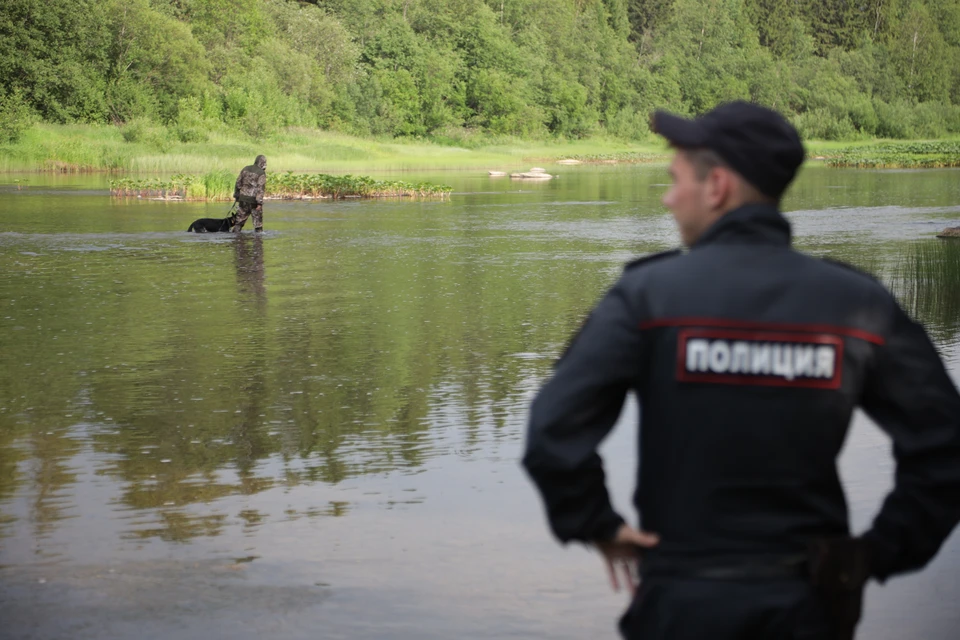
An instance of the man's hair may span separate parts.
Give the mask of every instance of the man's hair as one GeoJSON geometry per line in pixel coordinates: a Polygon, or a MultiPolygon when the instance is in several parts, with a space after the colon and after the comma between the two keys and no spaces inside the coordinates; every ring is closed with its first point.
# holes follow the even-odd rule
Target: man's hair
{"type": "MultiPolygon", "coordinates": [[[[708,148],[677,148],[693,166],[698,181],[704,181],[711,170],[718,167],[722,167],[741,175],[736,171],[715,151],[708,148]]],[[[767,203],[775,203],[779,200],[765,194],[751,183],[741,176],[745,190],[744,194],[748,200],[767,203]]]]}
{"type": "Polygon", "coordinates": [[[729,164],[716,152],[708,148],[681,148],[679,149],[684,155],[694,168],[696,177],[700,181],[705,180],[710,171],[714,168],[719,167],[730,168],[729,164]]]}

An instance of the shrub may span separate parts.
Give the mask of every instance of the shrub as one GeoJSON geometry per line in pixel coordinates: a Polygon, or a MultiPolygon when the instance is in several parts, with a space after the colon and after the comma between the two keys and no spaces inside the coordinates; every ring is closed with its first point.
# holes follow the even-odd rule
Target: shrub
{"type": "Polygon", "coordinates": [[[0,96],[0,142],[17,142],[23,133],[33,122],[34,114],[19,91],[0,96]]]}
{"type": "Polygon", "coordinates": [[[138,118],[125,123],[121,128],[121,135],[126,142],[143,145],[162,152],[168,151],[172,143],[170,132],[163,126],[142,118],[138,118]]]}
{"type": "Polygon", "coordinates": [[[851,139],[857,137],[857,132],[849,116],[845,115],[838,118],[826,108],[821,108],[809,111],[800,114],[793,119],[794,124],[803,139],[840,140],[851,139]]]}
{"type": "Polygon", "coordinates": [[[905,102],[899,102],[891,104],[881,101],[875,101],[875,109],[878,119],[876,135],[880,137],[901,139],[914,137],[912,108],[905,102]]]}
{"type": "Polygon", "coordinates": [[[625,108],[618,111],[608,118],[605,124],[607,132],[616,137],[621,139],[633,141],[638,141],[647,139],[650,133],[648,121],[648,117],[645,114],[630,108],[625,108]]]}
{"type": "Polygon", "coordinates": [[[879,119],[874,108],[873,104],[868,97],[862,94],[856,94],[848,99],[847,108],[850,119],[854,127],[863,134],[874,135],[879,124],[879,119]]]}
{"type": "Polygon", "coordinates": [[[927,102],[918,104],[913,110],[913,127],[916,135],[923,138],[932,138],[941,137],[947,133],[948,128],[949,108],[938,102],[927,102]]]}
{"type": "Polygon", "coordinates": [[[199,142],[206,142],[209,136],[207,132],[211,123],[206,121],[202,114],[202,107],[200,99],[196,97],[189,97],[178,100],[177,115],[173,128],[174,133],[179,140],[184,143],[199,142]]]}

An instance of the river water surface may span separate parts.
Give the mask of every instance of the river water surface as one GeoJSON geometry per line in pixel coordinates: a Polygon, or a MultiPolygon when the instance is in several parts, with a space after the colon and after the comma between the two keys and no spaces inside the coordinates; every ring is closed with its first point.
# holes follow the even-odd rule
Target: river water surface
{"type": "MultiPolygon", "coordinates": [[[[227,205],[110,199],[104,177],[0,176],[0,522],[0,638],[329,638],[418,640],[464,638],[611,638],[626,597],[611,592],[598,557],[581,548],[561,548],[549,537],[537,498],[518,465],[528,402],[573,330],[631,257],[675,247],[679,237],[659,200],[668,182],[665,166],[553,167],[559,179],[535,185],[462,172],[412,176],[455,186],[450,201],[267,202],[264,234],[186,234],[193,218],[225,216],[227,205]]],[[[807,168],[785,203],[800,249],[854,263],[882,278],[931,333],[955,381],[960,380],[960,243],[934,239],[941,228],[960,224],[960,171],[858,171],[807,168]]],[[[954,535],[926,571],[870,588],[860,639],[956,638],[960,620],[960,536],[954,535]]],[[[859,414],[840,462],[856,531],[866,527],[891,484],[889,440],[859,414]]],[[[623,513],[631,513],[635,405],[629,405],[603,448],[615,500],[623,513]]]]}

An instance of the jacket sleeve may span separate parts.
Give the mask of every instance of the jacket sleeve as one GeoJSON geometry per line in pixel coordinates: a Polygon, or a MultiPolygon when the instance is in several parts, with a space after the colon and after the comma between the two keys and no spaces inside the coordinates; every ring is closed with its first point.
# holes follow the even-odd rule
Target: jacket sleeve
{"type": "Polygon", "coordinates": [[[542,388],[531,406],[523,464],[541,493],[552,531],[563,543],[573,540],[588,541],[611,539],[624,521],[612,508],[607,491],[602,463],[596,449],[617,421],[628,390],[639,372],[640,331],[621,289],[615,286],[599,303],[558,363],[551,379],[542,388]]]}
{"type": "Polygon", "coordinates": [[[913,321],[894,303],[894,317],[890,334],[884,345],[878,347],[872,369],[868,371],[862,404],[864,409],[892,439],[896,468],[894,488],[885,501],[870,530],[864,534],[872,553],[872,573],[881,581],[893,574],[919,569],[930,561],[960,519],[960,397],[931,342],[922,327],[913,321]]]}
{"type": "Polygon", "coordinates": [[[256,198],[257,204],[262,204],[264,198],[265,192],[266,174],[262,172],[258,177],[257,181],[256,194],[256,198]]]}
{"type": "Polygon", "coordinates": [[[235,187],[233,195],[233,199],[236,200],[239,198],[241,185],[243,176],[242,170],[235,183],[235,187]]]}

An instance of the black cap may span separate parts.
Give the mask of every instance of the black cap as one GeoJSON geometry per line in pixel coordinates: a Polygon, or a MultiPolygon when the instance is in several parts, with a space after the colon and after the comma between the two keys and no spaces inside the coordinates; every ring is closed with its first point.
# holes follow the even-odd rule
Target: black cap
{"type": "Polygon", "coordinates": [[[780,197],[794,177],[805,156],[805,150],[796,129],[778,112],[749,102],[737,101],[721,105],[693,120],[688,119],[662,111],[656,111],[652,118],[652,129],[679,148],[707,148],[713,150],[732,168],[763,193],[774,198],[780,197]]]}

